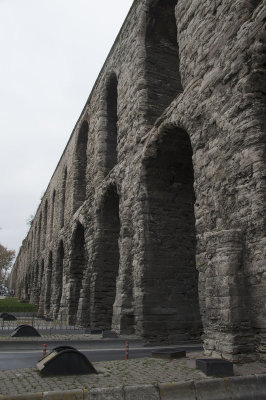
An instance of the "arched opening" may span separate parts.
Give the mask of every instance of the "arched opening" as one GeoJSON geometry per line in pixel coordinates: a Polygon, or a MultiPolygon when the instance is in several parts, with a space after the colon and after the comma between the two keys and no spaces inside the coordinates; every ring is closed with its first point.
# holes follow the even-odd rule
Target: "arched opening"
{"type": "Polygon", "coordinates": [[[61,202],[60,219],[60,226],[61,228],[64,227],[65,209],[66,192],[67,174],[67,168],[65,168],[64,173],[62,184],[62,195],[61,202]]]}
{"type": "Polygon", "coordinates": [[[29,300],[30,298],[29,292],[30,290],[30,280],[29,273],[27,273],[24,279],[24,298],[25,300],[29,300]]]}
{"type": "Polygon", "coordinates": [[[50,238],[52,237],[54,221],[54,214],[55,206],[56,192],[57,191],[53,190],[52,199],[51,215],[50,232],[50,238]]]}
{"type": "Polygon", "coordinates": [[[41,315],[45,314],[44,313],[44,306],[45,290],[44,271],[44,260],[42,259],[39,267],[40,269],[39,273],[38,286],[39,297],[38,302],[39,307],[38,308],[38,313],[41,315]]]}
{"type": "Polygon", "coordinates": [[[39,266],[38,262],[36,262],[35,267],[34,279],[33,288],[33,294],[34,292],[33,299],[33,303],[37,305],[39,304],[39,298],[40,294],[39,287],[39,266]]]}
{"type": "Polygon", "coordinates": [[[68,304],[68,308],[69,324],[73,324],[76,322],[76,318],[81,289],[85,270],[87,262],[87,258],[86,253],[85,244],[84,227],[79,222],[73,234],[72,241],[72,247],[70,263],[70,276],[69,285],[68,304]]]}
{"type": "Polygon", "coordinates": [[[44,274],[44,261],[42,258],[40,272],[40,278],[39,283],[41,286],[43,278],[44,274]]]}
{"type": "Polygon", "coordinates": [[[63,270],[64,252],[64,248],[63,241],[60,241],[57,251],[55,266],[55,268],[53,278],[54,291],[53,298],[53,317],[55,320],[58,316],[60,305],[62,295],[63,281],[63,270]]]}
{"type": "Polygon", "coordinates": [[[111,329],[112,321],[113,309],[116,293],[116,282],[119,266],[119,244],[118,244],[120,228],[119,209],[119,197],[115,186],[110,186],[104,197],[99,217],[99,227],[100,233],[97,242],[96,251],[97,253],[93,287],[94,285],[94,292],[92,322],[93,325],[104,329],[111,329]]]}
{"type": "Polygon", "coordinates": [[[37,258],[41,249],[41,244],[42,228],[42,213],[40,213],[39,222],[38,232],[37,251],[37,256],[36,254],[37,258]]]}
{"type": "Polygon", "coordinates": [[[146,181],[148,198],[147,209],[148,216],[146,241],[146,266],[144,272],[144,319],[143,326],[145,335],[152,341],[173,343],[179,340],[186,340],[199,336],[201,326],[199,310],[198,293],[198,277],[195,260],[196,250],[196,235],[194,209],[195,196],[194,191],[194,175],[192,159],[192,149],[189,136],[184,130],[174,127],[170,127],[163,132],[164,136],[158,146],[156,158],[149,159],[146,166],[146,181]]]}
{"type": "Polygon", "coordinates": [[[30,265],[29,270],[29,301],[31,302],[33,301],[34,293],[34,275],[35,271],[34,270],[34,266],[32,265],[30,265]]]}
{"type": "Polygon", "coordinates": [[[74,212],[82,205],[86,198],[86,179],[87,157],[87,153],[88,131],[89,127],[87,121],[84,121],[81,126],[78,136],[77,140],[75,154],[74,171],[74,183],[73,206],[73,210],[74,212]]]}
{"type": "Polygon", "coordinates": [[[106,146],[105,169],[105,175],[107,175],[110,171],[117,163],[117,124],[118,120],[117,107],[117,102],[118,94],[117,89],[118,83],[116,75],[113,73],[110,77],[107,86],[106,106],[107,108],[107,131],[106,146]]]}
{"type": "Polygon", "coordinates": [[[34,237],[33,254],[33,258],[36,259],[38,254],[38,232],[37,223],[36,221],[33,229],[34,231],[34,237]]]}
{"type": "Polygon", "coordinates": [[[47,228],[48,209],[48,202],[46,199],[44,207],[43,220],[43,227],[42,244],[42,249],[46,248],[45,247],[46,240],[47,228]]]}
{"type": "Polygon", "coordinates": [[[44,306],[45,314],[47,317],[50,313],[51,303],[51,284],[52,276],[53,256],[51,250],[49,253],[48,263],[46,271],[45,282],[45,287],[44,306]]]}
{"type": "Polygon", "coordinates": [[[153,125],[156,120],[170,104],[177,95],[183,91],[179,69],[179,51],[177,39],[177,29],[175,15],[175,7],[178,0],[160,0],[152,3],[148,16],[146,36],[146,52],[147,56],[146,63],[146,76],[148,92],[148,102],[147,117],[149,124],[153,125]]]}
{"type": "Polygon", "coordinates": [[[261,2],[263,0],[250,0],[250,3],[252,11],[256,8],[257,8],[257,7],[261,2]]]}

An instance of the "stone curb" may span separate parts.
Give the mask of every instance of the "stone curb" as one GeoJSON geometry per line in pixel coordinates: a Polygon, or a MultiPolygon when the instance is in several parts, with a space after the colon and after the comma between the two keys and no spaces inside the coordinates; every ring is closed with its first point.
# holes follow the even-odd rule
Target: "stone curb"
{"type": "Polygon", "coordinates": [[[110,388],[84,389],[80,389],[64,391],[54,391],[39,393],[30,393],[22,395],[0,395],[0,400],[237,400],[266,400],[266,374],[259,375],[252,375],[237,377],[221,378],[196,381],[191,381],[154,385],[143,385],[114,387],[110,388]]]}

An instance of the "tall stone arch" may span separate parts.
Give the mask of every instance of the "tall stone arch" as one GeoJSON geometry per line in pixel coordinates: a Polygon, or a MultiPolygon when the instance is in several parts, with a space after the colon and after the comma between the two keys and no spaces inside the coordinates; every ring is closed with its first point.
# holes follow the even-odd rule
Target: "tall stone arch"
{"type": "Polygon", "coordinates": [[[119,267],[119,237],[120,229],[119,206],[119,198],[116,186],[111,184],[106,191],[100,204],[97,217],[97,234],[95,234],[95,259],[93,271],[93,275],[91,285],[92,294],[91,299],[91,324],[102,329],[111,329],[112,323],[113,309],[116,293],[116,284],[119,267]]]}
{"type": "Polygon", "coordinates": [[[45,281],[45,265],[43,257],[39,265],[40,270],[39,272],[38,287],[40,295],[39,301],[38,303],[39,307],[38,308],[38,312],[40,315],[44,315],[44,308],[45,290],[46,286],[45,281]]]}
{"type": "Polygon", "coordinates": [[[33,289],[33,295],[32,300],[33,304],[39,305],[40,294],[39,285],[39,265],[38,261],[37,261],[34,268],[35,270],[34,276],[33,289]]]}
{"type": "Polygon", "coordinates": [[[64,227],[65,219],[65,212],[66,194],[67,182],[67,178],[68,174],[67,167],[65,167],[63,176],[61,194],[61,198],[60,217],[60,228],[64,227]]]}
{"type": "Polygon", "coordinates": [[[116,74],[112,73],[109,78],[107,83],[106,92],[106,101],[107,123],[106,150],[105,159],[105,175],[107,175],[110,171],[117,163],[117,141],[118,131],[117,127],[118,119],[118,113],[117,109],[118,105],[118,80],[116,74]]]}
{"type": "Polygon", "coordinates": [[[36,254],[37,258],[41,250],[42,240],[42,213],[41,211],[39,218],[38,230],[37,239],[37,256],[36,254]]]}
{"type": "Polygon", "coordinates": [[[151,3],[148,12],[145,42],[146,52],[146,68],[145,72],[147,84],[148,100],[147,119],[152,126],[156,119],[161,116],[163,112],[177,95],[183,91],[179,66],[179,51],[177,35],[177,30],[175,14],[175,7],[178,0],[158,0],[151,3]]]}
{"type": "Polygon", "coordinates": [[[52,276],[53,283],[52,300],[52,318],[57,319],[59,312],[62,295],[63,285],[63,277],[64,255],[64,245],[62,239],[59,243],[56,254],[56,257],[55,264],[52,276]]]}
{"type": "Polygon", "coordinates": [[[54,224],[55,210],[56,194],[56,190],[54,189],[52,194],[51,207],[50,225],[50,238],[52,238],[54,224]]]}
{"type": "Polygon", "coordinates": [[[48,200],[46,199],[45,201],[43,215],[43,221],[42,238],[42,251],[45,248],[47,232],[48,213],[48,200]]]}
{"type": "Polygon", "coordinates": [[[82,124],[80,129],[78,133],[75,151],[74,158],[74,163],[73,186],[73,213],[82,205],[86,198],[86,181],[87,159],[87,152],[88,134],[89,126],[88,121],[84,120],[82,124]]]}
{"type": "Polygon", "coordinates": [[[143,283],[144,292],[143,303],[143,327],[144,335],[151,341],[172,343],[177,341],[190,339],[198,337],[201,327],[198,296],[198,274],[196,268],[196,234],[194,210],[195,195],[193,186],[194,180],[191,143],[187,132],[174,126],[169,126],[162,130],[160,139],[156,144],[156,157],[149,158],[146,163],[146,190],[147,194],[146,215],[146,256],[143,283]]]}
{"type": "Polygon", "coordinates": [[[48,262],[45,273],[45,282],[44,301],[44,312],[45,316],[50,316],[51,304],[51,294],[52,280],[53,260],[53,254],[51,250],[49,253],[48,260],[48,262]]]}
{"type": "Polygon", "coordinates": [[[76,320],[78,307],[84,274],[87,264],[87,254],[85,246],[85,231],[83,225],[79,222],[78,222],[72,236],[71,245],[70,265],[69,278],[69,285],[67,298],[68,310],[68,314],[69,324],[75,324],[76,320]]]}

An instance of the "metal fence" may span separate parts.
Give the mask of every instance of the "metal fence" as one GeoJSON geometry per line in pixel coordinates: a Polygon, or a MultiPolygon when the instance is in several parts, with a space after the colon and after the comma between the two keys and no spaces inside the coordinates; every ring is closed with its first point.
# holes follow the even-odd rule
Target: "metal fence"
{"type": "Polygon", "coordinates": [[[30,325],[39,330],[50,332],[50,333],[62,330],[67,331],[75,331],[84,332],[85,329],[77,325],[69,325],[67,320],[67,316],[61,315],[59,319],[53,320],[47,318],[43,318],[39,317],[33,313],[32,315],[23,316],[19,316],[18,313],[11,314],[16,316],[17,320],[12,321],[6,320],[0,317],[0,331],[3,334],[8,331],[14,330],[17,326],[22,325],[30,325]]]}

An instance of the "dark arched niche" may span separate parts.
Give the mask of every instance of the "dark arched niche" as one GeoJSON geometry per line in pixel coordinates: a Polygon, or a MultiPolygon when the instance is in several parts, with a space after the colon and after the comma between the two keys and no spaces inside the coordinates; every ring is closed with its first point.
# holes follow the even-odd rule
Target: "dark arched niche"
{"type": "Polygon", "coordinates": [[[65,168],[63,176],[62,184],[61,199],[60,217],[60,227],[61,229],[64,225],[65,221],[64,222],[65,216],[65,212],[66,194],[67,176],[67,168],[65,168]]]}
{"type": "Polygon", "coordinates": [[[106,94],[107,119],[107,129],[106,146],[105,169],[105,175],[107,175],[112,168],[116,165],[117,161],[117,124],[118,120],[117,107],[117,102],[118,94],[117,90],[118,82],[116,74],[112,73],[108,80],[106,94]]]}
{"type": "Polygon", "coordinates": [[[253,11],[262,1],[263,0],[250,0],[250,4],[253,11]]]}
{"type": "Polygon", "coordinates": [[[50,231],[50,237],[52,237],[54,221],[54,217],[55,205],[56,194],[56,190],[54,188],[52,196],[51,213],[50,231]]]}
{"type": "Polygon", "coordinates": [[[86,198],[86,179],[87,157],[87,150],[88,134],[89,126],[87,121],[84,121],[82,124],[78,134],[75,152],[74,173],[74,184],[73,207],[74,212],[82,205],[86,198]]]}
{"type": "Polygon", "coordinates": [[[49,253],[47,269],[46,268],[45,284],[45,288],[44,305],[45,315],[48,316],[50,315],[51,301],[51,290],[53,262],[53,255],[51,251],[49,253]]]}
{"type": "Polygon", "coordinates": [[[62,294],[63,282],[63,270],[64,252],[64,248],[63,241],[61,240],[58,247],[56,255],[56,259],[54,272],[53,281],[54,288],[53,305],[53,317],[55,320],[58,316],[62,294]]]}
{"type": "Polygon", "coordinates": [[[69,313],[69,323],[73,325],[76,321],[78,306],[80,295],[80,291],[82,287],[82,283],[87,262],[86,252],[85,247],[85,243],[84,228],[82,224],[78,222],[78,223],[72,237],[71,249],[70,268],[69,296],[69,313]]]}
{"type": "Polygon", "coordinates": [[[42,244],[42,249],[46,248],[45,247],[47,231],[47,227],[48,213],[48,203],[47,198],[45,201],[43,217],[43,227],[42,244]]]}
{"type": "Polygon", "coordinates": [[[38,230],[37,247],[37,258],[39,254],[39,253],[41,250],[42,234],[42,213],[40,213],[39,219],[38,230]]]}
{"type": "Polygon", "coordinates": [[[92,317],[91,315],[93,325],[104,329],[111,329],[112,321],[113,309],[116,293],[116,283],[119,267],[119,245],[118,243],[120,230],[119,207],[119,195],[118,197],[116,186],[110,186],[106,192],[102,202],[99,217],[99,235],[96,247],[96,259],[94,268],[95,270],[94,297],[92,300],[94,303],[92,317]]]}
{"type": "Polygon", "coordinates": [[[177,29],[175,15],[175,7],[178,0],[159,0],[152,3],[149,10],[148,17],[146,35],[146,76],[148,92],[148,105],[147,116],[148,122],[152,125],[155,121],[163,112],[177,95],[183,91],[179,69],[179,51],[177,39],[177,29]]]}
{"type": "Polygon", "coordinates": [[[196,250],[196,235],[194,209],[195,196],[193,187],[194,179],[192,156],[192,149],[189,136],[184,130],[174,127],[167,127],[162,133],[161,141],[157,143],[157,157],[148,159],[146,166],[146,181],[148,201],[147,208],[146,262],[144,273],[144,331],[149,340],[160,341],[171,343],[181,340],[193,339],[199,334],[200,324],[198,297],[198,277],[195,260],[196,250]]]}

